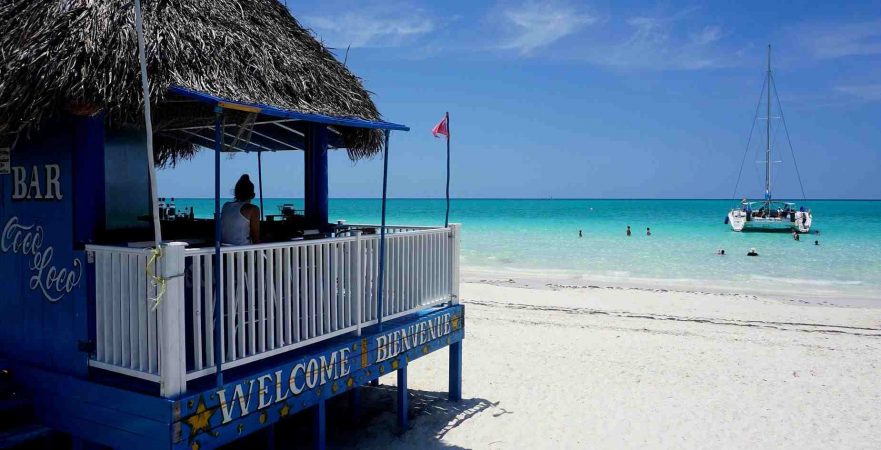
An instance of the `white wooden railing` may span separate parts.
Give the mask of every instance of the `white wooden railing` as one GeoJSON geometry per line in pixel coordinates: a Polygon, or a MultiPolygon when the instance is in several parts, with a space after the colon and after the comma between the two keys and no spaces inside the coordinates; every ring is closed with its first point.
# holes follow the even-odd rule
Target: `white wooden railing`
{"type": "Polygon", "coordinates": [[[158,328],[158,311],[150,299],[156,298],[157,290],[148,280],[148,265],[152,273],[159,274],[156,263],[150,264],[150,249],[135,249],[101,246],[88,246],[87,250],[94,265],[96,283],[95,294],[96,354],[92,363],[96,367],[110,368],[124,373],[158,381],[159,367],[158,328]]]}
{"type": "MultiPolygon", "coordinates": [[[[377,299],[380,235],[362,235],[360,230],[375,226],[353,226],[347,236],[325,239],[221,248],[221,297],[219,305],[219,355],[223,369],[253,362],[346,333],[360,334],[361,328],[377,324],[378,303],[377,299]]],[[[96,299],[96,352],[91,365],[161,383],[163,396],[184,392],[187,381],[216,372],[214,329],[214,248],[184,249],[184,244],[171,244],[163,248],[163,255],[153,273],[163,274],[167,288],[157,308],[153,308],[156,291],[146,276],[151,251],[89,245],[86,250],[94,256],[96,299]]],[[[458,302],[459,225],[447,228],[397,227],[387,234],[382,316],[385,321],[447,302],[458,302]]]]}
{"type": "MultiPolygon", "coordinates": [[[[390,234],[437,229],[437,227],[425,226],[392,225],[386,225],[386,234],[390,234]]],[[[345,232],[357,230],[362,231],[367,230],[371,230],[375,233],[379,233],[380,225],[360,224],[347,224],[338,226],[338,230],[345,232]]]]}

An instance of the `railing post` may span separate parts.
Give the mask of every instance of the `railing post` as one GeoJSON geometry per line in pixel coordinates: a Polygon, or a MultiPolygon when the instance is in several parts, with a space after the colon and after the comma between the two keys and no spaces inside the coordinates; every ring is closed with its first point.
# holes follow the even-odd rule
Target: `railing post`
{"type": "Polygon", "coordinates": [[[166,290],[159,302],[159,330],[160,348],[159,361],[160,383],[160,393],[162,397],[171,398],[175,397],[186,391],[186,341],[184,316],[185,306],[185,285],[184,281],[185,249],[187,244],[175,242],[162,245],[159,273],[166,283],[166,290]]]}
{"type": "Polygon", "coordinates": [[[353,292],[352,298],[354,310],[353,315],[356,321],[356,335],[360,337],[363,320],[362,308],[363,298],[363,286],[362,271],[363,247],[361,235],[361,230],[350,231],[354,237],[353,247],[353,254],[351,260],[351,271],[354,279],[351,285],[353,292]]]}
{"type": "Polygon", "coordinates": [[[461,224],[450,224],[452,243],[451,254],[451,304],[458,304],[460,299],[459,297],[460,283],[460,268],[459,264],[460,254],[461,228],[461,224]]]}

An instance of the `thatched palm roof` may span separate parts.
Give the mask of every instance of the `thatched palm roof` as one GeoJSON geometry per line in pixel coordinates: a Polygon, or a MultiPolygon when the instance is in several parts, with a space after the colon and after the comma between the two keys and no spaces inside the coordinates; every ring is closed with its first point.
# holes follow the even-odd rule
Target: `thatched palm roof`
{"type": "MultiPolygon", "coordinates": [[[[160,138],[163,127],[209,121],[213,112],[203,104],[181,102],[166,90],[173,85],[245,102],[264,104],[301,112],[379,121],[380,116],[363,84],[275,0],[143,0],[146,45],[158,154],[163,163],[192,153],[194,145],[160,138]]],[[[142,98],[132,0],[3,0],[0,4],[0,131],[15,132],[31,129],[52,114],[65,110],[82,113],[104,110],[110,126],[142,123],[142,98]]],[[[382,136],[378,131],[343,127],[343,141],[353,159],[374,154],[381,148],[382,136]]]]}

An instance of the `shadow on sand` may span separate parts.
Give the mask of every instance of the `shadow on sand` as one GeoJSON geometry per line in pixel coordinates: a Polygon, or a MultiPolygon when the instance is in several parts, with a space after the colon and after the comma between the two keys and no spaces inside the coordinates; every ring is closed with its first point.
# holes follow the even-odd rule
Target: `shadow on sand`
{"type": "MultiPolygon", "coordinates": [[[[397,387],[381,385],[377,387],[366,386],[362,388],[360,417],[355,419],[348,394],[341,395],[330,400],[327,405],[327,447],[331,449],[346,449],[350,448],[367,449],[411,448],[428,449],[455,449],[460,447],[448,445],[442,442],[444,436],[474,416],[488,409],[494,410],[494,415],[513,414],[488,400],[477,398],[464,399],[458,403],[449,401],[445,392],[409,390],[409,429],[403,432],[396,427],[395,395],[397,387]]],[[[312,434],[312,411],[306,411],[276,425],[275,432],[276,448],[313,449],[312,434]]],[[[272,448],[269,444],[269,432],[259,432],[243,440],[225,447],[223,449],[253,449],[272,448]]]]}

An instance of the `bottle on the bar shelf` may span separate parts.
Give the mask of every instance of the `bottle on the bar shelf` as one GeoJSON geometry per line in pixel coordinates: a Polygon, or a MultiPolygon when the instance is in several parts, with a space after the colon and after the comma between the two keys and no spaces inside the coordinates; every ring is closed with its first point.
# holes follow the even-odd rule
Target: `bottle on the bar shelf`
{"type": "Polygon", "coordinates": [[[164,220],[166,217],[166,209],[165,198],[161,196],[158,200],[158,212],[160,220],[164,220]]]}
{"type": "Polygon", "coordinates": [[[174,198],[172,197],[167,207],[167,215],[169,220],[175,220],[177,215],[176,206],[174,202],[174,198]]]}
{"type": "Polygon", "coordinates": [[[194,208],[195,207],[191,206],[189,212],[189,220],[194,220],[194,208]]]}

